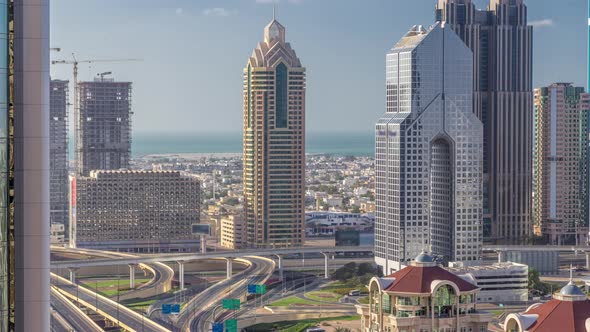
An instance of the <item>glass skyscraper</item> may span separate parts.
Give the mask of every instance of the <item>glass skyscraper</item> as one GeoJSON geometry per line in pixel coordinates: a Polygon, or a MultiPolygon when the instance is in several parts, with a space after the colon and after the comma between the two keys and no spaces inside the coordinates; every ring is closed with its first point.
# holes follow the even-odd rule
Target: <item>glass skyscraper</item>
{"type": "Polygon", "coordinates": [[[295,52],[285,38],[286,28],[274,19],[264,28],[264,40],[257,45],[244,70],[243,104],[243,162],[245,214],[247,233],[247,245],[251,247],[272,247],[301,246],[304,240],[305,186],[305,70],[295,52]]]}
{"type": "Polygon", "coordinates": [[[394,47],[386,56],[386,112],[376,125],[376,205],[375,250],[376,263],[380,265],[386,274],[400,269],[423,251],[430,251],[444,261],[462,261],[469,264],[480,260],[482,245],[482,125],[472,110],[473,89],[472,84],[473,54],[451,28],[442,24],[438,24],[427,30],[421,26],[414,26],[394,47]]]}
{"type": "Polygon", "coordinates": [[[14,74],[14,68],[10,65],[9,56],[11,52],[9,38],[14,38],[13,34],[9,32],[13,26],[11,7],[8,0],[0,1],[0,81],[1,85],[0,92],[0,175],[0,193],[2,197],[0,203],[0,254],[1,258],[0,271],[0,308],[1,312],[0,321],[0,331],[8,331],[14,320],[14,250],[14,243],[9,240],[14,237],[14,217],[9,215],[9,205],[13,200],[9,193],[13,183],[13,166],[8,163],[10,146],[14,143],[9,138],[9,121],[15,109],[11,108],[9,114],[9,95],[14,87],[10,84],[9,77],[14,74]]]}
{"type": "Polygon", "coordinates": [[[473,52],[474,74],[472,78],[474,87],[473,110],[484,126],[484,237],[497,242],[524,243],[532,234],[532,158],[533,88],[532,84],[533,38],[533,28],[527,22],[527,7],[524,0],[490,0],[486,10],[478,10],[472,0],[438,0],[436,8],[436,21],[448,24],[473,52]]]}
{"type": "Polygon", "coordinates": [[[59,80],[52,80],[50,83],[50,181],[50,223],[64,225],[67,238],[69,215],[68,193],[69,185],[68,162],[68,116],[67,112],[68,98],[68,87],[69,81],[59,80]]]}

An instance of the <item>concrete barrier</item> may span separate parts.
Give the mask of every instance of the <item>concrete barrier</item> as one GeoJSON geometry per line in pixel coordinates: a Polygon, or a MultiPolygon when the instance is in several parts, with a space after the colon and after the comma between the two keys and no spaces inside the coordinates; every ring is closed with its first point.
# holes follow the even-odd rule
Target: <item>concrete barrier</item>
{"type": "Polygon", "coordinates": [[[283,321],[292,321],[310,319],[320,319],[325,318],[338,317],[346,315],[342,312],[337,312],[321,313],[317,312],[304,313],[296,312],[290,313],[272,314],[254,317],[241,317],[238,321],[238,330],[252,326],[257,324],[266,323],[273,323],[283,321]]]}

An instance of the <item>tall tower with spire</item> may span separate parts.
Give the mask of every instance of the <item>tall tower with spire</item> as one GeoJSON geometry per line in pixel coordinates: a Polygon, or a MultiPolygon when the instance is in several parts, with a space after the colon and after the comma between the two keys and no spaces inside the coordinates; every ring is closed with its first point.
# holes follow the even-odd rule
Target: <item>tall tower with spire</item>
{"type": "Polygon", "coordinates": [[[286,40],[286,28],[275,19],[273,10],[273,19],[264,29],[264,40],[259,43],[248,60],[244,72],[243,99],[243,172],[245,207],[244,215],[247,229],[247,242],[249,247],[277,247],[300,246],[304,241],[305,185],[305,110],[306,76],[305,70],[292,47],[286,40]]]}

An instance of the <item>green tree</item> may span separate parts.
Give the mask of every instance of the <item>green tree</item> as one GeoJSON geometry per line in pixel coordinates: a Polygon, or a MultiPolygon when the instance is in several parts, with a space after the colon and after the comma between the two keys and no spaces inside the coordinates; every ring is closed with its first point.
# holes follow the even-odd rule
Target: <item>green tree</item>
{"type": "Polygon", "coordinates": [[[234,206],[239,204],[239,199],[235,197],[228,197],[224,199],[224,203],[228,205],[234,206]]]}
{"type": "Polygon", "coordinates": [[[333,273],[332,278],[343,282],[348,280],[352,278],[356,275],[357,268],[357,264],[355,262],[351,262],[346,264],[338,269],[333,273]]]}
{"type": "Polygon", "coordinates": [[[374,193],[370,191],[368,191],[368,192],[360,196],[363,197],[369,198],[370,201],[374,201],[375,200],[374,193]]]}
{"type": "Polygon", "coordinates": [[[354,204],[351,208],[351,213],[360,213],[360,207],[355,205],[354,204]]]}
{"type": "Polygon", "coordinates": [[[539,275],[539,271],[531,267],[529,267],[529,290],[536,290],[542,292],[543,292],[544,288],[545,288],[543,284],[539,275]]]}
{"type": "Polygon", "coordinates": [[[339,192],[338,188],[335,186],[330,185],[326,185],[322,184],[317,187],[316,191],[328,193],[326,194],[338,194],[339,192]]]}
{"type": "Polygon", "coordinates": [[[367,274],[374,274],[376,273],[376,269],[373,263],[367,262],[363,262],[358,265],[357,271],[357,275],[362,276],[366,275],[367,274]]]}

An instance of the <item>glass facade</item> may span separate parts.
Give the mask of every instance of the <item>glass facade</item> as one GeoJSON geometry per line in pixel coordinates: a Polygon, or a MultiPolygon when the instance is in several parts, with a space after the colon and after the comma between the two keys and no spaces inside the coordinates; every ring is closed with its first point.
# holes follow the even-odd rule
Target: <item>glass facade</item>
{"type": "Polygon", "coordinates": [[[506,1],[490,0],[486,10],[477,10],[474,0],[439,0],[436,6],[435,15],[436,21],[443,22],[456,32],[473,53],[473,111],[484,124],[484,202],[485,238],[502,243],[523,243],[531,236],[532,194],[532,81],[533,27],[527,24],[527,7],[523,1],[506,1]]]}
{"type": "Polygon", "coordinates": [[[9,84],[9,77],[12,72],[12,62],[9,60],[12,52],[9,51],[10,44],[9,40],[13,37],[9,30],[10,22],[13,18],[10,14],[11,4],[6,0],[0,0],[0,331],[8,331],[13,328],[14,316],[14,243],[10,240],[14,238],[13,229],[13,219],[9,212],[9,206],[12,199],[9,195],[9,187],[13,185],[11,179],[13,173],[9,174],[10,167],[9,158],[9,153],[11,142],[9,126],[12,122],[9,110],[12,88],[9,84]]]}
{"type": "Polygon", "coordinates": [[[287,128],[288,112],[288,78],[287,67],[281,62],[276,69],[276,128],[287,128]]]}
{"type": "Polygon", "coordinates": [[[445,261],[477,262],[480,258],[482,243],[482,163],[483,127],[472,110],[472,53],[452,30],[438,25],[428,31],[416,25],[387,55],[387,111],[376,125],[376,207],[375,250],[376,262],[383,267],[385,275],[397,270],[424,251],[431,251],[445,261]]]}
{"type": "Polygon", "coordinates": [[[50,120],[49,124],[50,140],[50,220],[51,224],[63,224],[67,235],[69,228],[69,214],[68,193],[69,189],[68,170],[68,149],[67,134],[68,118],[67,114],[68,94],[68,81],[58,80],[52,80],[50,83],[50,120]]]}

